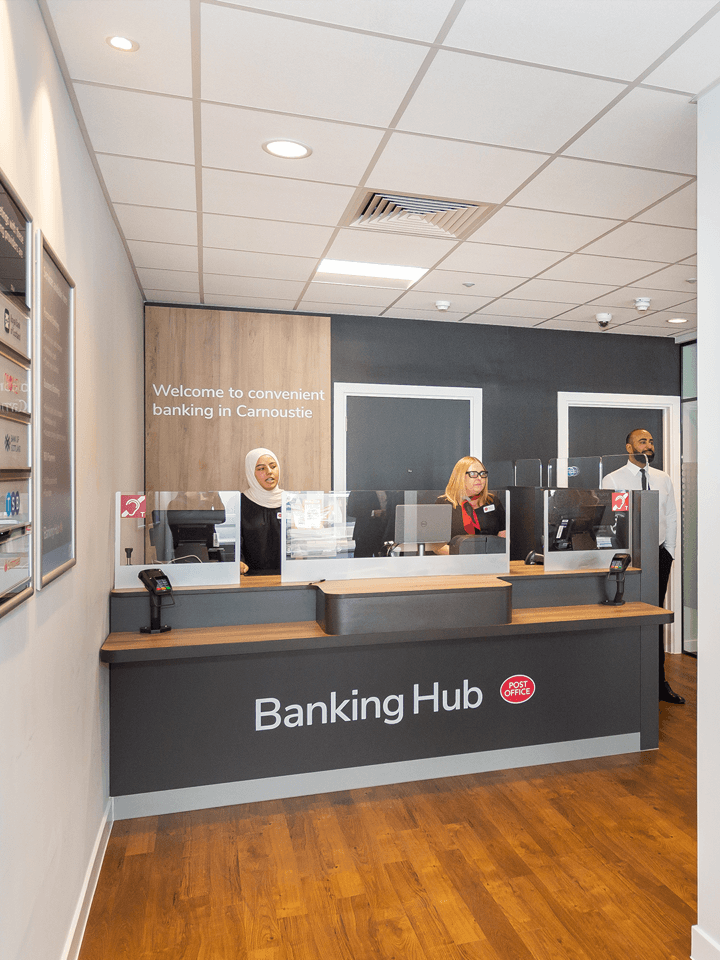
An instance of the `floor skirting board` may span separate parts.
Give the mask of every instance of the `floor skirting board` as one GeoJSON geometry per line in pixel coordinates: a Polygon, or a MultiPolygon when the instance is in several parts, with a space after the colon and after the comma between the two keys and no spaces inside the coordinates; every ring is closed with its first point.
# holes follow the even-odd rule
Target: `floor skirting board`
{"type": "Polygon", "coordinates": [[[714,940],[702,930],[700,926],[697,925],[692,928],[691,960],[720,960],[720,944],[714,940]]]}
{"type": "Polygon", "coordinates": [[[470,774],[513,768],[637,752],[640,748],[640,733],[630,733],[622,735],[512,748],[493,751],[315,772],[290,776],[207,785],[147,793],[114,797],[114,819],[119,820],[292,797],[470,774]]]}
{"type": "Polygon", "coordinates": [[[113,799],[109,797],[98,831],[90,860],[88,865],[67,939],[61,955],[61,960],[77,960],[80,950],[87,922],[114,820],[113,813],[114,804],[113,799]]]}

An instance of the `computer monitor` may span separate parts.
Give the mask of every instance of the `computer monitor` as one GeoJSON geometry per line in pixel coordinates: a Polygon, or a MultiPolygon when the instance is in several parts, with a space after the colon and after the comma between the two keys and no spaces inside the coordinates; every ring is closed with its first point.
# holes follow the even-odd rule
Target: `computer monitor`
{"type": "Polygon", "coordinates": [[[210,556],[209,550],[213,548],[216,525],[224,523],[226,518],[224,509],[207,510],[193,509],[152,510],[153,527],[151,531],[151,542],[155,546],[158,562],[166,562],[170,560],[189,562],[208,562],[219,558],[210,556]]]}
{"type": "Polygon", "coordinates": [[[450,540],[452,521],[452,508],[449,504],[411,504],[397,505],[395,519],[395,543],[404,544],[446,543],[450,540]]]}

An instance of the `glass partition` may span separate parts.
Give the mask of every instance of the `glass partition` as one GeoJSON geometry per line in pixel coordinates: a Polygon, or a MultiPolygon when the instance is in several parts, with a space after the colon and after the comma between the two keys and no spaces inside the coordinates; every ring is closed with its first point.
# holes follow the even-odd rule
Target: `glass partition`
{"type": "Polygon", "coordinates": [[[625,452],[616,454],[604,455],[601,458],[601,475],[604,477],[613,472],[625,466],[628,461],[628,454],[625,452]]]}
{"type": "Polygon", "coordinates": [[[493,488],[505,488],[515,485],[515,465],[510,459],[506,461],[499,461],[487,462],[483,461],[489,476],[489,482],[493,488]]]}
{"type": "Polygon", "coordinates": [[[138,572],[148,567],[159,567],[165,572],[173,586],[238,584],[240,575],[240,495],[238,491],[216,491],[208,492],[165,491],[133,494],[116,493],[115,522],[115,588],[139,587],[138,572]]]}
{"type": "MultiPolygon", "coordinates": [[[[435,502],[442,491],[363,490],[342,492],[305,491],[284,493],[282,516],[282,581],[289,582],[418,576],[507,573],[509,569],[509,540],[493,535],[452,535],[452,506],[435,502]]],[[[497,495],[505,505],[506,525],[509,530],[509,492],[497,495]]]]}
{"type": "Polygon", "coordinates": [[[601,457],[570,457],[551,459],[548,464],[548,487],[562,488],[592,489],[600,486],[602,477],[601,472],[601,457]]]}
{"type": "Polygon", "coordinates": [[[542,487],[542,462],[538,459],[524,459],[515,462],[514,477],[515,486],[524,487],[542,487]]]}
{"type": "Polygon", "coordinates": [[[544,517],[545,569],[607,569],[615,552],[631,552],[631,505],[629,492],[595,489],[558,488],[544,491],[544,517]]]}

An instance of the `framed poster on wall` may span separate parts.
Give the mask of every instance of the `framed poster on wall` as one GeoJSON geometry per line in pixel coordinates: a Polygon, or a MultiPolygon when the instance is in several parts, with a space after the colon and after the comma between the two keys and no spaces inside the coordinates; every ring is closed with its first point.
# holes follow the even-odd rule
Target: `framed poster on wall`
{"type": "Polygon", "coordinates": [[[39,231],[36,246],[36,353],[38,370],[36,380],[37,435],[35,445],[35,467],[37,496],[36,583],[39,589],[46,586],[76,563],[75,447],[74,370],[74,284],[39,231]]]}
{"type": "Polygon", "coordinates": [[[33,489],[31,444],[33,419],[32,402],[32,360],[30,322],[32,299],[32,221],[21,202],[0,173],[0,617],[33,594],[32,493],[33,489]]]}

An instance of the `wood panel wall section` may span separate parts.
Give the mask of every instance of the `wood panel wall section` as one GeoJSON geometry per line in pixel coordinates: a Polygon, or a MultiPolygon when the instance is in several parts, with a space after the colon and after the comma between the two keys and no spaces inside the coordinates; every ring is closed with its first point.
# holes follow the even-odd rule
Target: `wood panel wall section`
{"type": "Polygon", "coordinates": [[[148,306],[145,313],[145,485],[147,491],[243,490],[246,485],[244,463],[246,452],[261,445],[272,450],[280,460],[280,486],[290,490],[330,490],[331,481],[330,317],[259,314],[212,309],[148,306]],[[191,396],[187,391],[204,391],[205,396],[191,396]],[[255,391],[265,391],[265,397],[256,398],[255,391]],[[253,416],[250,411],[266,411],[253,416]]]}

